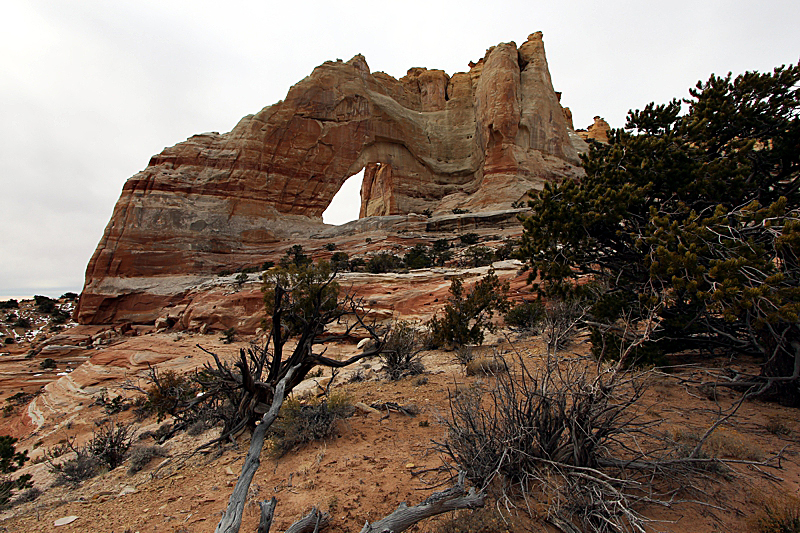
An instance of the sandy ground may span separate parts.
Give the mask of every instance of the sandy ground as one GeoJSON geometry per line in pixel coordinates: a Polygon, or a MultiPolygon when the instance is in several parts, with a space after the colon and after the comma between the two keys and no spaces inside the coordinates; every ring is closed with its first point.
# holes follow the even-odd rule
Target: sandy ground
{"type": "MultiPolygon", "coordinates": [[[[330,532],[359,531],[366,520],[373,521],[390,513],[403,500],[411,506],[425,499],[441,476],[423,471],[441,466],[444,460],[432,450],[432,441],[446,437],[441,418],[449,416],[448,397],[455,389],[472,385],[491,386],[491,378],[466,375],[462,367],[453,361],[453,352],[424,352],[426,384],[411,376],[395,382],[380,379],[347,384],[347,375],[340,376],[336,389],[365,404],[391,402],[418,407],[419,415],[409,416],[394,412],[355,415],[339,422],[333,438],[299,447],[278,460],[263,453],[261,466],[251,487],[241,531],[256,531],[259,509],[256,501],[278,497],[273,531],[282,531],[314,506],[331,513],[330,532]]],[[[0,531],[29,532],[211,532],[215,528],[240,471],[249,441],[244,435],[236,447],[188,456],[198,444],[215,436],[213,430],[197,438],[183,434],[165,443],[171,457],[152,461],[144,470],[132,476],[127,474],[127,464],[83,483],[79,488],[51,487],[52,477],[43,463],[26,467],[35,474],[36,485],[45,492],[36,500],[5,511],[0,519],[0,531]],[[79,517],[68,525],[54,527],[55,520],[69,516],[79,517]]],[[[781,451],[780,468],[735,463],[724,474],[696,480],[697,490],[685,498],[702,500],[705,504],[677,503],[667,507],[652,505],[638,509],[643,515],[659,520],[651,525],[651,531],[697,532],[743,532],[752,530],[752,520],[767,498],[785,499],[800,492],[798,411],[758,401],[748,401],[719,428],[719,455],[731,458],[754,457],[764,460],[781,451]]],[[[724,390],[712,395],[693,383],[703,377],[700,368],[692,367],[649,377],[649,388],[637,407],[643,419],[659,422],[664,432],[701,432],[719,418],[719,412],[738,400],[735,394],[724,390]]],[[[80,430],[86,433],[89,423],[58,427],[53,421],[48,431],[22,438],[22,447],[37,445],[31,456],[80,430]]],[[[537,337],[514,337],[514,347],[531,366],[541,363],[542,343],[537,337]]],[[[151,335],[148,342],[189,350],[196,344],[197,338],[151,335]]],[[[186,370],[201,363],[201,356],[193,352],[191,360],[174,357],[161,363],[186,370]]],[[[231,358],[242,344],[224,346],[208,335],[202,341],[231,358]]],[[[545,531],[542,525],[521,514],[513,530],[545,531]]],[[[106,417],[99,406],[84,405],[83,421],[106,417]]],[[[7,417],[5,427],[16,427],[22,435],[31,430],[30,423],[12,422],[22,417],[7,417]]],[[[419,523],[411,531],[433,531],[444,517],[419,523]]],[[[569,352],[585,356],[588,345],[580,336],[569,352]]],[[[487,341],[498,344],[494,351],[505,352],[511,348],[494,337],[487,341]]],[[[154,418],[143,421],[137,431],[158,427],[154,418]]],[[[377,361],[362,370],[379,378],[377,361]]],[[[131,420],[131,412],[120,414],[122,422],[131,420]]],[[[313,382],[306,382],[302,388],[313,389],[313,382]]],[[[141,337],[123,342],[143,342],[141,337]]]]}

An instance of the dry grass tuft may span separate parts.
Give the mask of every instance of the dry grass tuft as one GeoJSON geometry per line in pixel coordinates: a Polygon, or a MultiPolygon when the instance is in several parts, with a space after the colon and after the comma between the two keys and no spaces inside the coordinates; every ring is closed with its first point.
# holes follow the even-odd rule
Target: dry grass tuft
{"type": "MultiPolygon", "coordinates": [[[[709,437],[702,446],[701,451],[705,457],[754,461],[763,461],[765,457],[764,451],[749,438],[735,430],[723,428],[718,428],[709,437]]],[[[702,437],[702,433],[696,431],[679,428],[674,430],[673,439],[689,452],[693,450],[702,437]]]]}
{"type": "Polygon", "coordinates": [[[465,367],[466,375],[470,376],[485,375],[490,376],[509,371],[508,370],[508,366],[503,359],[495,357],[478,357],[467,363],[465,367]]]}
{"type": "Polygon", "coordinates": [[[432,529],[436,533],[507,533],[511,531],[511,524],[507,523],[502,514],[494,506],[487,506],[487,507],[470,511],[461,511],[448,515],[446,519],[439,520],[432,529]]]}
{"type": "Polygon", "coordinates": [[[759,502],[761,508],[752,517],[749,522],[750,530],[759,533],[800,533],[800,498],[790,495],[783,495],[780,500],[775,498],[759,502]]]}

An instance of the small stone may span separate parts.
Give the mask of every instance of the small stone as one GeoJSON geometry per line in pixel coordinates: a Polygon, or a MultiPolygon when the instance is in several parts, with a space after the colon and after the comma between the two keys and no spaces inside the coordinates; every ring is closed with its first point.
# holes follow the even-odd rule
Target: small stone
{"type": "Polygon", "coordinates": [[[69,524],[73,522],[79,518],[78,516],[72,515],[70,516],[63,517],[54,521],[54,526],[60,526],[69,524]]]}
{"type": "Polygon", "coordinates": [[[354,407],[361,412],[367,414],[377,414],[381,413],[378,410],[371,407],[362,402],[358,402],[354,404],[354,407]]]}
{"type": "Polygon", "coordinates": [[[225,473],[229,475],[235,475],[233,471],[230,466],[226,466],[225,469],[225,473]]]}
{"type": "Polygon", "coordinates": [[[118,495],[119,496],[124,496],[138,492],[136,488],[131,486],[125,486],[118,495]]]}
{"type": "Polygon", "coordinates": [[[415,467],[416,465],[413,463],[407,463],[405,466],[406,468],[411,469],[415,467]]]}

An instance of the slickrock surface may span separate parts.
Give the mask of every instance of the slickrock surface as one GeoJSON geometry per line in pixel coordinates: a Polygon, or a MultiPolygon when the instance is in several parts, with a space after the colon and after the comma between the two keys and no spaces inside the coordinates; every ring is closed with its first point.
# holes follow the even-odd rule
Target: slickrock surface
{"type": "Polygon", "coordinates": [[[426,212],[439,216],[457,209],[474,212],[507,210],[530,189],[549,181],[582,175],[564,111],[552,86],[541,33],[534,33],[519,47],[509,42],[492,47],[469,71],[448,76],[444,71],[413,68],[399,80],[381,72],[372,73],[360,54],[346,62],[326,62],[290,89],[285,100],[243,118],[231,132],[199,134],[154,156],[146,169],[127,180],[103,237],[87,267],[86,282],[76,317],[80,323],[154,322],[158,308],[182,304],[191,288],[224,269],[258,265],[283,253],[289,245],[322,231],[321,215],[346,179],[365,167],[361,201],[361,217],[389,217],[384,229],[403,231],[404,225],[393,228],[394,217],[426,212]]]}

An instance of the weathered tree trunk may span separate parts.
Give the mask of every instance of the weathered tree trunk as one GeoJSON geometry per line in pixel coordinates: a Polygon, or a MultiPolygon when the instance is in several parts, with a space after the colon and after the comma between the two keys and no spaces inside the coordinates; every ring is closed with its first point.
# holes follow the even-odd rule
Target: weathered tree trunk
{"type": "MultiPolygon", "coordinates": [[[[360,533],[399,533],[422,520],[436,515],[460,509],[472,509],[483,507],[485,500],[485,493],[478,493],[472,488],[467,492],[464,487],[465,472],[461,472],[456,485],[445,490],[433,494],[420,504],[409,508],[405,503],[401,503],[395,511],[386,517],[372,524],[366,523],[360,533]]],[[[292,524],[284,533],[316,533],[327,525],[330,517],[327,513],[323,513],[314,508],[309,514],[292,524]]],[[[275,497],[269,502],[262,502],[262,525],[265,521],[264,509],[272,505],[269,509],[270,515],[268,519],[271,525],[275,497]]],[[[263,530],[260,523],[258,533],[268,533],[269,525],[263,530]]]]}
{"type": "Polygon", "coordinates": [[[294,523],[287,529],[285,533],[316,533],[328,524],[330,517],[329,513],[320,512],[315,506],[310,513],[294,523]]]}
{"type": "Polygon", "coordinates": [[[411,526],[424,519],[440,514],[460,509],[472,509],[483,507],[485,499],[485,493],[476,493],[473,487],[467,493],[464,487],[465,472],[461,472],[456,485],[445,490],[433,494],[420,504],[409,508],[404,502],[392,513],[384,518],[372,524],[366,523],[360,533],[381,533],[386,532],[399,533],[411,526]]]}
{"type": "Polygon", "coordinates": [[[283,379],[277,384],[270,409],[265,413],[253,432],[249,449],[243,465],[241,474],[230,498],[228,506],[216,528],[214,533],[238,533],[241,525],[242,515],[249,488],[256,472],[260,465],[260,454],[264,444],[266,432],[277,417],[285,396],[286,383],[291,379],[297,367],[293,367],[288,370],[283,379]]]}
{"type": "Polygon", "coordinates": [[[259,525],[257,529],[257,533],[269,533],[274,515],[274,511],[277,504],[277,500],[274,496],[268,501],[259,502],[261,512],[259,525]]]}

